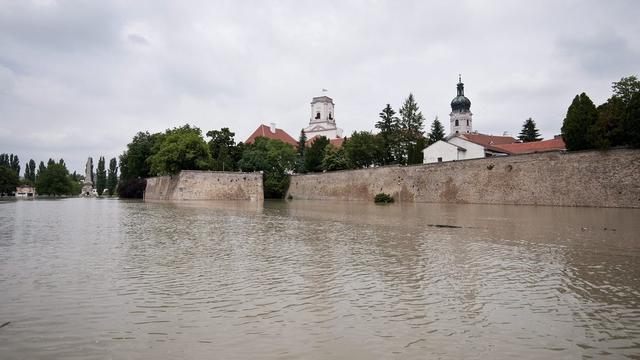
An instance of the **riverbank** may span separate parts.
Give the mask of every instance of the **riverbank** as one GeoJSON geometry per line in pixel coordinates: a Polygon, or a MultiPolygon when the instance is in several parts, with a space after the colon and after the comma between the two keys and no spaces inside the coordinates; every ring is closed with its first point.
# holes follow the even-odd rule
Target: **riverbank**
{"type": "Polygon", "coordinates": [[[405,202],[499,204],[640,208],[640,149],[616,149],[607,151],[587,151],[568,153],[546,153],[504,157],[499,157],[401,167],[395,166],[292,176],[287,198],[299,200],[373,201],[374,196],[379,193],[391,194],[396,201],[405,202]]]}

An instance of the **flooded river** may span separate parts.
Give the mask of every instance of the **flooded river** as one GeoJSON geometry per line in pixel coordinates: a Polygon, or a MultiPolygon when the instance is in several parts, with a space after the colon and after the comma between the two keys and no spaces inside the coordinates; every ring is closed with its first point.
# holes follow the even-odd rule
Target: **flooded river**
{"type": "Polygon", "coordinates": [[[422,359],[426,358],[509,359],[640,358],[640,210],[511,206],[412,204],[383,206],[361,203],[314,202],[206,203],[165,204],[88,199],[0,202],[0,326],[0,359],[422,359]]]}

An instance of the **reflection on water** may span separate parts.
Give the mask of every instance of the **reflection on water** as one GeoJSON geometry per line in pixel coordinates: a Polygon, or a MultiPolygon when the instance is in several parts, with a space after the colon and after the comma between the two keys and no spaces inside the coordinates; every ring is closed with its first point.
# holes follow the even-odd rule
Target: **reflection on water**
{"type": "Polygon", "coordinates": [[[640,353],[640,219],[639,210],[471,205],[409,204],[386,206],[358,203],[311,202],[217,203],[198,202],[175,204],[86,199],[57,201],[0,202],[0,323],[11,322],[0,330],[0,358],[97,358],[275,358],[494,358],[632,358],[640,353]]]}

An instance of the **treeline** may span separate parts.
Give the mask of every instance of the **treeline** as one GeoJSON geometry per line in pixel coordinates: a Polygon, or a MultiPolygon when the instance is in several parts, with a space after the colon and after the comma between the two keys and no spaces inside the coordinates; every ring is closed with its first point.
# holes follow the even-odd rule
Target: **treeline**
{"type": "Polygon", "coordinates": [[[17,186],[34,186],[39,194],[55,196],[66,195],[76,195],[80,193],[82,185],[80,181],[82,179],[76,173],[70,174],[63,159],[61,159],[57,162],[50,158],[46,165],[41,161],[36,168],[36,162],[32,159],[25,164],[24,177],[20,179],[20,170],[19,159],[17,155],[0,154],[0,194],[4,196],[14,195],[17,186]]]}
{"type": "Polygon", "coordinates": [[[612,90],[612,96],[603,104],[596,107],[590,98],[584,93],[575,96],[568,110],[562,126],[562,135],[568,150],[605,149],[616,146],[623,146],[640,147],[640,82],[636,76],[630,76],[613,83],[612,90]]]}
{"type": "MultiPolygon", "coordinates": [[[[13,196],[18,186],[34,186],[38,195],[59,196],[76,196],[81,193],[85,177],[74,172],[70,173],[63,158],[56,161],[50,158],[46,164],[42,160],[36,167],[36,162],[32,159],[25,163],[23,178],[20,177],[20,163],[17,155],[2,153],[0,157],[0,196],[13,196]]],[[[115,195],[118,182],[116,158],[111,159],[108,174],[104,167],[104,160],[102,156],[98,163],[95,186],[100,196],[106,190],[109,195],[115,195]]]]}
{"type": "Polygon", "coordinates": [[[422,149],[427,145],[444,137],[444,128],[437,118],[433,122],[429,136],[424,136],[424,117],[411,93],[398,111],[399,117],[389,104],[380,112],[380,120],[374,125],[380,132],[375,135],[367,131],[355,132],[338,147],[331,144],[329,139],[322,137],[312,138],[308,146],[306,135],[302,131],[297,148],[283,142],[262,137],[250,144],[236,143],[234,132],[227,128],[206,132],[207,142],[199,128],[188,125],[167,130],[163,133],[139,132],[127,146],[126,150],[120,157],[120,179],[117,192],[122,197],[142,197],[146,185],[145,178],[155,176],[176,174],[182,170],[245,171],[261,171],[264,175],[265,198],[281,198],[286,191],[289,181],[289,174],[349,169],[388,164],[416,164],[422,162],[422,149]]]}

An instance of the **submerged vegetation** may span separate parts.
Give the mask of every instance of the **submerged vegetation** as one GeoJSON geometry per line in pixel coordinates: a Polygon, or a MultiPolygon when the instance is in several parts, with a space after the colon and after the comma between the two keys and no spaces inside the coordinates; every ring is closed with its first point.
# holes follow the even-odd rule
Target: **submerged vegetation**
{"type": "Polygon", "coordinates": [[[391,195],[384,193],[378,193],[374,198],[374,203],[380,204],[384,204],[393,203],[394,201],[393,197],[391,195]]]}

